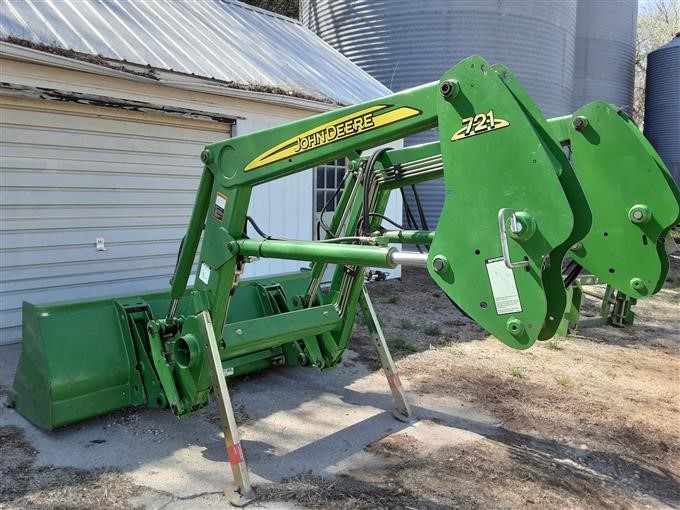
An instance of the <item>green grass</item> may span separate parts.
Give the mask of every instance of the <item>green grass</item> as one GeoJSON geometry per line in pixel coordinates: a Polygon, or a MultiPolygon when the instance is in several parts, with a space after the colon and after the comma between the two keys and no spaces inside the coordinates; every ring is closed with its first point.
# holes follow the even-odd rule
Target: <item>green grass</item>
{"type": "Polygon", "coordinates": [[[510,367],[509,369],[509,373],[512,377],[519,378],[523,378],[525,374],[524,373],[523,369],[518,367],[510,367]]]}
{"type": "Polygon", "coordinates": [[[414,353],[419,351],[418,347],[414,344],[408,341],[402,337],[397,337],[393,344],[396,349],[401,351],[414,353]]]}
{"type": "Polygon", "coordinates": [[[553,339],[544,343],[545,347],[550,350],[554,350],[559,351],[564,349],[558,340],[553,339]]]}
{"type": "Polygon", "coordinates": [[[405,329],[409,330],[414,329],[416,327],[414,323],[408,319],[403,319],[400,321],[400,325],[401,329],[405,329]]]}
{"type": "Polygon", "coordinates": [[[573,385],[573,382],[569,377],[565,376],[559,376],[555,378],[555,379],[557,383],[558,384],[565,387],[569,387],[573,385]]]}
{"type": "Polygon", "coordinates": [[[429,336],[440,336],[441,334],[441,329],[435,324],[430,324],[432,325],[428,325],[424,330],[424,333],[429,336]]]}
{"type": "Polygon", "coordinates": [[[390,296],[387,301],[390,304],[398,304],[400,300],[399,296],[393,295],[395,296],[390,296]]]}

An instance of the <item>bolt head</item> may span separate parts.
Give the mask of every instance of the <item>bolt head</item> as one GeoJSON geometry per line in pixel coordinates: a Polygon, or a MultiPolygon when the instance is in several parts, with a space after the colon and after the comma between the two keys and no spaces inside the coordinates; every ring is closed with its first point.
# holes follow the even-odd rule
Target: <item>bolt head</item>
{"type": "Polygon", "coordinates": [[[212,154],[210,150],[208,149],[204,149],[201,153],[200,157],[202,162],[205,164],[208,164],[212,162],[212,154]]]}
{"type": "Polygon", "coordinates": [[[447,270],[449,266],[448,261],[445,256],[441,255],[436,255],[432,261],[432,266],[436,273],[443,273],[447,270]]]}
{"type": "Polygon", "coordinates": [[[522,335],[524,331],[524,327],[523,322],[519,319],[515,317],[512,317],[507,320],[506,324],[506,328],[512,335],[517,337],[522,335]]]}
{"type": "Polygon", "coordinates": [[[630,208],[628,215],[631,222],[642,225],[648,223],[652,218],[652,211],[647,205],[643,204],[637,204],[630,208]]]}
{"type": "Polygon", "coordinates": [[[586,117],[580,116],[578,116],[573,119],[572,124],[574,128],[578,131],[580,131],[586,128],[588,124],[588,121],[586,117]]]}
{"type": "Polygon", "coordinates": [[[644,282],[641,278],[635,277],[630,280],[630,285],[633,290],[642,293],[646,290],[646,287],[644,282]]]}
{"type": "Polygon", "coordinates": [[[458,81],[449,79],[451,80],[444,80],[440,85],[440,92],[443,97],[447,98],[451,98],[456,96],[460,90],[460,86],[458,81]]]}

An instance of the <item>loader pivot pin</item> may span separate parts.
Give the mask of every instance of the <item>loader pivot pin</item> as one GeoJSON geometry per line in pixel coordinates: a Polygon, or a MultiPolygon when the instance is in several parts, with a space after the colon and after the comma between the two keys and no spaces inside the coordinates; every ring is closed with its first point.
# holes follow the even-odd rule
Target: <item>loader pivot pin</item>
{"type": "Polygon", "coordinates": [[[629,218],[632,222],[640,225],[648,223],[652,217],[652,213],[650,209],[645,205],[639,204],[635,204],[629,211],[629,218]]]}

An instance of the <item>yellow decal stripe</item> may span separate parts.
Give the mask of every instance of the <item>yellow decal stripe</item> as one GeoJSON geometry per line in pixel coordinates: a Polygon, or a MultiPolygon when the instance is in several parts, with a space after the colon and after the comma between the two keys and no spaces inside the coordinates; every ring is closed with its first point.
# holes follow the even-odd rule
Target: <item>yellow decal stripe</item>
{"type": "Polygon", "coordinates": [[[422,111],[408,107],[401,107],[396,109],[374,117],[374,127],[381,127],[399,121],[419,115],[422,111]]]}
{"type": "Polygon", "coordinates": [[[244,168],[245,172],[253,170],[269,164],[277,162],[322,146],[360,134],[412,117],[419,115],[422,111],[408,107],[402,107],[380,114],[375,113],[390,107],[388,105],[376,105],[339,118],[304,132],[273,147],[254,159],[244,168]]]}

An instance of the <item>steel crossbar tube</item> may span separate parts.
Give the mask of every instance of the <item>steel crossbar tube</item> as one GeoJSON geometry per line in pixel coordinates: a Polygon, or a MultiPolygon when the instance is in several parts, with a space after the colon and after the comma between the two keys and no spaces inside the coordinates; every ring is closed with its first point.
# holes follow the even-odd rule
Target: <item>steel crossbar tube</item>
{"type": "Polygon", "coordinates": [[[275,258],[291,260],[302,260],[316,262],[387,268],[393,268],[399,265],[410,265],[421,266],[426,265],[427,255],[416,257],[411,252],[401,252],[395,248],[358,245],[348,245],[296,240],[265,240],[244,239],[236,241],[240,255],[267,258],[275,258]]]}
{"type": "Polygon", "coordinates": [[[390,252],[397,251],[395,248],[325,243],[295,240],[291,241],[245,239],[237,241],[240,254],[246,256],[254,256],[266,258],[273,258],[352,265],[381,267],[382,268],[394,268],[395,264],[391,260],[390,252]]]}

